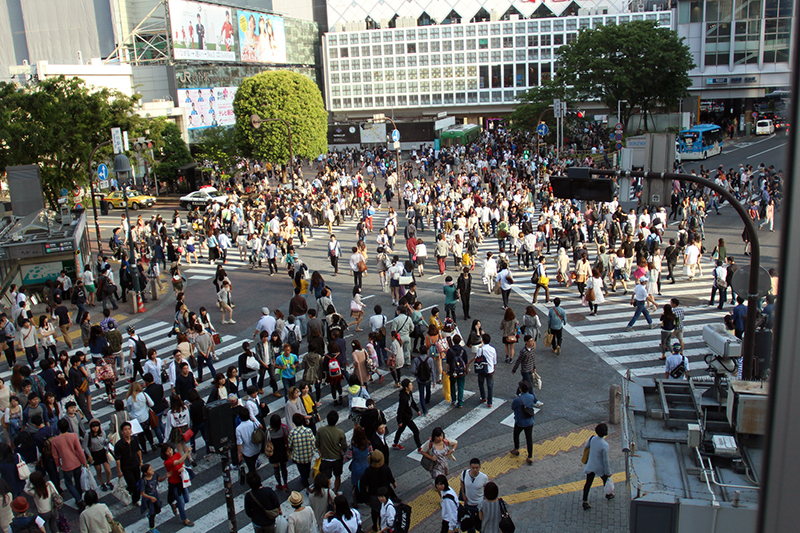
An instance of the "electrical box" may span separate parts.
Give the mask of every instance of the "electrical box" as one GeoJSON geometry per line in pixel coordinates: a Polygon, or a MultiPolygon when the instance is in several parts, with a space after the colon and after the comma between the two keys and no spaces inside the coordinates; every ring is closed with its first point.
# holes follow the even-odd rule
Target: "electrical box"
{"type": "Polygon", "coordinates": [[[698,448],[701,442],[701,430],[699,424],[688,424],[687,427],[688,435],[687,444],[689,448],[698,448]]]}
{"type": "Polygon", "coordinates": [[[738,448],[734,436],[722,435],[714,435],[712,438],[712,442],[714,446],[715,454],[720,456],[731,457],[738,455],[738,448]]]}
{"type": "Polygon", "coordinates": [[[742,356],[742,347],[741,340],[729,333],[725,328],[723,324],[706,324],[703,329],[703,339],[709,348],[717,355],[729,358],[738,358],[742,356]]]}
{"type": "Polygon", "coordinates": [[[728,421],[734,428],[736,432],[741,434],[766,435],[769,384],[758,381],[731,381],[727,402],[726,411],[728,421]]]}

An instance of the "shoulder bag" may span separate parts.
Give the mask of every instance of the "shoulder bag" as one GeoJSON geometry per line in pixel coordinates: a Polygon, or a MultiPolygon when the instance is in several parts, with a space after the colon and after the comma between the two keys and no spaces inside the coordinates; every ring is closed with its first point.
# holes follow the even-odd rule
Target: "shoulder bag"
{"type": "Polygon", "coordinates": [[[269,510],[266,509],[261,502],[259,502],[252,491],[248,493],[253,501],[263,510],[265,514],[269,519],[274,520],[277,516],[281,514],[280,508],[269,510]]]}
{"type": "Polygon", "coordinates": [[[594,437],[592,436],[587,443],[587,446],[585,446],[581,460],[582,465],[583,464],[587,464],[588,462],[589,457],[590,453],[590,447],[591,439],[594,437]]]}

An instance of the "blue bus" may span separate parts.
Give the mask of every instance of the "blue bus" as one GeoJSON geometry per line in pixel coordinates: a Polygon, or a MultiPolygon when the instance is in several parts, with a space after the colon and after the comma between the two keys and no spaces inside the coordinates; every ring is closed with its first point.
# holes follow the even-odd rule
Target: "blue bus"
{"type": "Polygon", "coordinates": [[[687,130],[681,131],[679,135],[678,147],[681,160],[697,160],[706,158],[721,153],[723,143],[724,133],[722,129],[718,126],[713,124],[701,124],[687,130]]]}

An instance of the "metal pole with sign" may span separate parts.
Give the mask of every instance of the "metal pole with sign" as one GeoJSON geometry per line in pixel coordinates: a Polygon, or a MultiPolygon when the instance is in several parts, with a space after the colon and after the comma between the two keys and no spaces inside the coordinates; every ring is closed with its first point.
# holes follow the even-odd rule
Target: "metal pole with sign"
{"type": "MultiPolygon", "coordinates": [[[[98,255],[102,253],[102,242],[100,229],[98,219],[97,207],[95,197],[95,191],[94,180],[92,170],[93,158],[98,149],[112,143],[114,140],[108,140],[101,143],[96,146],[91,153],[89,163],[89,182],[91,197],[98,249],[98,255]]],[[[98,179],[103,180],[108,179],[108,169],[105,164],[101,164],[98,168],[98,179]],[[104,170],[104,177],[100,175],[103,168],[104,170]]]]}

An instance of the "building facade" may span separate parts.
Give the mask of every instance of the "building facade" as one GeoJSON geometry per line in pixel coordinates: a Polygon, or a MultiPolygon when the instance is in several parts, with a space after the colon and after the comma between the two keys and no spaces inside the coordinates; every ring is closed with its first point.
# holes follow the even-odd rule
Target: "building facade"
{"type": "Polygon", "coordinates": [[[557,69],[556,58],[558,48],[575,40],[580,30],[639,20],[655,20],[659,26],[676,30],[689,46],[697,66],[691,73],[693,97],[736,99],[741,109],[773,89],[789,86],[790,31],[794,11],[792,0],[673,0],[638,2],[619,2],[612,0],[520,2],[508,0],[501,2],[411,0],[400,5],[379,0],[360,1],[328,0],[328,31],[322,38],[326,104],[335,120],[356,120],[389,110],[398,116],[429,116],[445,110],[470,123],[511,112],[521,94],[551,78],[557,69]]]}

